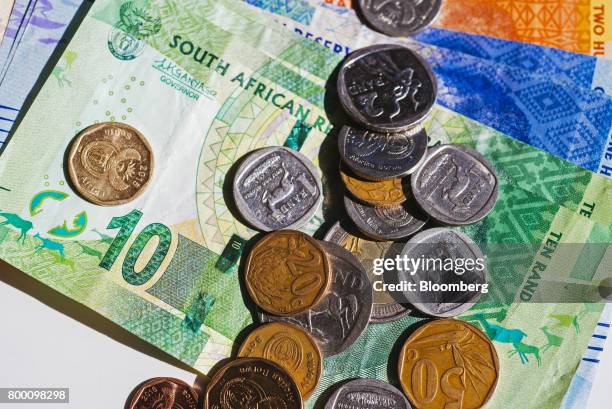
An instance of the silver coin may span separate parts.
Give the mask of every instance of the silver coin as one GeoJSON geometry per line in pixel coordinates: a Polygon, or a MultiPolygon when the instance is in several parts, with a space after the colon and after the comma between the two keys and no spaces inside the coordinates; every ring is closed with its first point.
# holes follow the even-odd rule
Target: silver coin
{"type": "Polygon", "coordinates": [[[402,261],[410,268],[398,270],[399,280],[414,283],[414,289],[404,291],[403,295],[410,304],[424,313],[439,317],[451,317],[461,314],[472,307],[482,294],[482,287],[469,289],[469,285],[482,285],[487,283],[487,269],[482,251],[468,236],[463,233],[445,228],[432,228],[424,231],[416,235],[406,243],[401,253],[402,261]],[[453,285],[458,287],[436,290],[435,284],[453,285]],[[421,287],[421,282],[429,283],[426,288],[421,287]]]}
{"type": "Polygon", "coordinates": [[[375,240],[397,240],[405,238],[419,231],[430,218],[408,200],[400,205],[389,207],[378,207],[365,205],[354,200],[346,194],[344,198],[344,203],[347,214],[361,232],[367,236],[375,240]]]}
{"type": "Polygon", "coordinates": [[[406,176],[416,170],[421,161],[425,156],[427,149],[427,134],[423,127],[419,127],[401,132],[391,134],[375,132],[360,128],[344,126],[339,134],[338,143],[341,157],[345,164],[358,176],[371,180],[381,180],[398,178],[406,176]]]}
{"type": "Polygon", "coordinates": [[[356,379],[343,384],[331,396],[326,403],[324,409],[343,409],[347,408],[358,409],[411,409],[412,407],[402,392],[388,383],[375,379],[356,379]]]}
{"type": "Polygon", "coordinates": [[[349,55],[340,69],[338,77],[338,91],[341,104],[349,116],[361,126],[379,132],[398,132],[406,130],[422,122],[430,112],[435,102],[437,91],[436,79],[428,63],[412,50],[400,45],[383,44],[365,47],[349,55]]]}
{"type": "MultiPolygon", "coordinates": [[[[382,280],[386,281],[382,275],[375,274],[375,260],[389,258],[397,247],[404,244],[388,241],[373,241],[359,237],[349,233],[343,226],[341,222],[336,222],[325,235],[324,240],[341,246],[352,253],[362,264],[372,285],[376,281],[382,280]]],[[[396,302],[390,294],[384,291],[375,291],[373,288],[373,307],[369,322],[372,323],[382,323],[394,321],[403,318],[411,312],[407,305],[396,302]]],[[[397,272],[395,271],[390,274],[397,276],[397,272]]]]}
{"type": "Polygon", "coordinates": [[[358,4],[361,11],[368,24],[378,31],[390,36],[403,37],[414,34],[422,30],[433,21],[439,12],[441,6],[442,0],[402,0],[398,1],[382,0],[359,0],[358,4]]]}
{"type": "Polygon", "coordinates": [[[269,231],[283,229],[296,229],[305,224],[315,213],[322,200],[322,184],[318,171],[306,157],[300,153],[284,147],[270,147],[260,149],[249,154],[238,168],[233,184],[233,194],[237,209],[245,220],[254,227],[263,231],[269,231]]]}
{"type": "Polygon", "coordinates": [[[325,356],[335,355],[343,351],[353,344],[365,329],[368,323],[372,308],[372,290],[366,273],[360,262],[350,253],[341,247],[329,242],[321,242],[327,252],[332,264],[333,281],[328,294],[319,304],[307,311],[293,316],[283,317],[276,316],[263,312],[258,313],[261,322],[283,321],[295,324],[310,332],[318,341],[322,351],[325,356]]]}
{"type": "Polygon", "coordinates": [[[423,163],[411,177],[411,185],[413,194],[420,207],[434,219],[441,223],[449,225],[464,225],[476,222],[484,218],[493,208],[497,199],[499,186],[498,178],[492,165],[478,152],[462,145],[443,145],[430,149],[423,163]]]}

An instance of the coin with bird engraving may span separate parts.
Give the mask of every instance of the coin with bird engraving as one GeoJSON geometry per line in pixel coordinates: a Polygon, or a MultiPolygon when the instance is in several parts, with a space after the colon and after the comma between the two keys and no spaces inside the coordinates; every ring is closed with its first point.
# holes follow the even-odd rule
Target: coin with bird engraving
{"type": "Polygon", "coordinates": [[[132,395],[132,399],[128,409],[157,408],[171,408],[194,409],[198,408],[198,398],[196,393],[193,388],[183,381],[175,378],[164,377],[162,378],[154,378],[140,385],[132,395]]]}
{"type": "Polygon", "coordinates": [[[375,379],[354,379],[343,384],[335,391],[327,401],[324,409],[412,409],[412,407],[402,392],[388,383],[375,379]]]}
{"type": "Polygon", "coordinates": [[[432,22],[438,14],[441,8],[442,0],[402,0],[398,1],[394,0],[359,0],[357,4],[360,11],[366,21],[372,28],[389,36],[400,37],[408,36],[416,33],[422,30],[432,22]]]}

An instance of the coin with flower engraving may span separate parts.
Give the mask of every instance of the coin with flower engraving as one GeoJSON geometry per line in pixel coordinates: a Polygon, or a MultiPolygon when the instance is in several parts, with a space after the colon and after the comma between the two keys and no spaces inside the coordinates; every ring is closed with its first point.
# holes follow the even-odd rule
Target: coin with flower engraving
{"type": "Polygon", "coordinates": [[[131,126],[117,122],[106,122],[90,126],[80,133],[72,143],[68,156],[67,167],[69,177],[74,187],[82,197],[91,202],[100,205],[119,205],[132,201],[144,191],[152,176],[154,164],[152,149],[145,137],[137,130],[131,126]]]}
{"type": "Polygon", "coordinates": [[[413,172],[419,166],[427,151],[427,135],[425,129],[420,127],[397,133],[383,133],[375,132],[361,128],[347,126],[343,127],[339,135],[338,142],[340,154],[343,161],[356,175],[369,180],[381,180],[401,178],[413,172]]]}
{"type": "Polygon", "coordinates": [[[286,370],[294,378],[303,398],[307,399],[314,391],[322,374],[323,360],[319,346],[309,333],[295,325],[283,322],[275,322],[262,325],[253,330],[243,342],[238,352],[239,357],[265,358],[274,362],[286,370]]]}
{"type": "Polygon", "coordinates": [[[369,25],[373,28],[389,36],[402,37],[408,36],[416,33],[420,31],[430,24],[436,17],[441,7],[442,0],[403,0],[399,1],[379,0],[359,0],[358,5],[359,9],[369,25]]]}
{"type": "Polygon", "coordinates": [[[328,400],[324,409],[412,409],[412,407],[402,392],[388,383],[375,379],[355,379],[341,385],[332,395],[328,400]]]}
{"type": "Polygon", "coordinates": [[[299,152],[283,147],[270,147],[260,149],[249,154],[243,160],[236,172],[233,184],[233,194],[237,209],[246,222],[259,230],[268,231],[290,228],[298,228],[307,222],[316,211],[322,200],[322,185],[318,171],[308,159],[299,152]]]}
{"type": "Polygon", "coordinates": [[[402,45],[380,44],[366,47],[351,53],[341,66],[338,76],[338,91],[341,104],[349,116],[362,127],[379,132],[398,132],[406,130],[420,123],[427,117],[434,105],[437,93],[436,79],[428,63],[415,52],[402,45]]]}
{"type": "Polygon", "coordinates": [[[463,145],[441,145],[429,151],[423,163],[411,177],[411,185],[413,194],[420,207],[434,219],[441,223],[449,225],[464,225],[474,223],[482,219],[494,208],[498,195],[499,183],[495,170],[489,161],[476,151],[463,145]]]}
{"type": "Polygon", "coordinates": [[[181,380],[173,378],[166,377],[162,378],[154,378],[140,385],[137,390],[133,393],[129,409],[156,408],[167,408],[165,407],[188,409],[194,409],[198,408],[198,398],[193,388],[181,380]]]}

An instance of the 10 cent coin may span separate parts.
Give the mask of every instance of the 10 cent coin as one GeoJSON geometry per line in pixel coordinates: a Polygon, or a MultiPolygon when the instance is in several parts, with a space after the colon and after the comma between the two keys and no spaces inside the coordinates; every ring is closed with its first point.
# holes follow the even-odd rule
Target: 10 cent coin
{"type": "Polygon", "coordinates": [[[133,395],[129,409],[158,408],[169,408],[198,409],[198,399],[194,390],[187,384],[181,380],[173,378],[163,377],[165,378],[154,378],[141,385],[133,395]]]}

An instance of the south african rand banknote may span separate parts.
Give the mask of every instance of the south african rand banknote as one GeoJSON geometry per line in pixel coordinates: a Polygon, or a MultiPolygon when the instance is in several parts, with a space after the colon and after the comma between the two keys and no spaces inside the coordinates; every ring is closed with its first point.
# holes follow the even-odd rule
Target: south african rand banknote
{"type": "Polygon", "coordinates": [[[0,46],[0,78],[4,71],[20,40],[26,26],[32,15],[33,10],[37,0],[15,0],[9,19],[9,23],[6,29],[2,43],[0,46]]]}
{"type": "MultiPolygon", "coordinates": [[[[445,29],[543,45],[596,56],[612,58],[612,16],[609,9],[609,3],[605,0],[443,0],[440,13],[432,25],[445,29]]],[[[323,5],[343,10],[351,7],[356,0],[316,0],[323,5]]],[[[290,8],[295,8],[295,1],[272,2],[265,0],[248,0],[263,3],[285,3],[290,8]]]]}
{"type": "MultiPolygon", "coordinates": [[[[296,16],[282,7],[273,7],[268,3],[260,8],[258,2],[249,2],[267,15],[274,15],[276,20],[291,30],[334,49],[351,50],[375,43],[400,43],[415,49],[430,62],[438,80],[438,103],[524,142],[591,170],[612,177],[612,99],[606,94],[568,84],[561,75],[559,82],[550,74],[536,74],[517,68],[498,64],[451,50],[404,39],[391,38],[370,29],[362,23],[353,10],[346,9],[340,13],[318,5],[306,20],[307,26],[298,22],[296,16]]],[[[604,87],[610,80],[608,75],[596,85],[604,87]]],[[[311,0],[311,5],[317,4],[320,0],[311,0]]]]}
{"type": "MultiPolygon", "coordinates": [[[[341,59],[324,48],[294,36],[281,36],[242,4],[228,1],[153,1],[146,3],[97,1],[63,56],[78,55],[67,77],[72,85],[61,87],[54,78],[48,80],[0,159],[0,217],[7,222],[1,228],[0,257],[33,277],[94,310],[203,372],[228,355],[239,332],[253,320],[241,294],[238,265],[242,246],[256,233],[236,221],[227,205],[224,188],[233,164],[247,152],[266,145],[285,145],[301,151],[321,169],[326,184],[324,205],[304,230],[313,233],[337,208],[333,202],[338,186],[334,138],[325,136],[332,129],[324,110],[325,82],[341,59]],[[62,158],[72,137],[90,123],[107,120],[121,120],[139,129],[151,143],[156,159],[155,175],[146,192],[134,202],[110,208],[91,205],[78,197],[66,184],[62,158]],[[123,278],[135,275],[145,284],[134,285],[123,278]],[[136,16],[138,23],[133,28],[123,24],[136,16]],[[110,261],[109,270],[99,267],[102,258],[110,261]],[[257,45],[267,43],[265,54],[257,45]]],[[[426,126],[433,142],[465,143],[477,149],[492,162],[500,176],[500,200],[488,218],[463,230],[480,243],[530,243],[538,246],[561,233],[563,243],[608,243],[610,239],[610,181],[505,136],[442,107],[437,107],[426,126]]],[[[481,304],[464,317],[485,328],[492,324],[528,333],[529,358],[523,362],[510,344],[497,343],[503,375],[489,407],[557,407],[601,311],[602,304],[481,304]],[[545,350],[546,336],[540,329],[546,319],[560,324],[553,330],[564,342],[545,350]],[[516,391],[529,387],[531,400],[525,401],[516,391]],[[571,322],[579,322],[581,330],[576,332],[571,322]]],[[[421,319],[408,317],[394,323],[370,326],[353,346],[340,355],[325,360],[325,374],[315,396],[306,403],[309,408],[331,383],[357,376],[387,379],[390,354],[396,342],[402,342],[406,328],[421,319]]],[[[606,273],[607,253],[589,269],[578,268],[582,251],[570,254],[555,253],[542,278],[596,284],[606,273]]],[[[535,255],[513,254],[488,260],[491,276],[520,292],[535,255]]]]}
{"type": "Polygon", "coordinates": [[[3,37],[4,37],[4,33],[8,24],[9,19],[11,12],[13,6],[14,0],[4,0],[0,6],[0,45],[3,37]]]}

